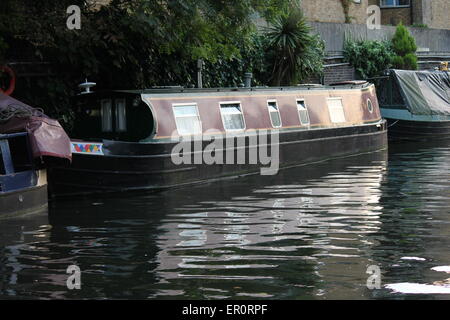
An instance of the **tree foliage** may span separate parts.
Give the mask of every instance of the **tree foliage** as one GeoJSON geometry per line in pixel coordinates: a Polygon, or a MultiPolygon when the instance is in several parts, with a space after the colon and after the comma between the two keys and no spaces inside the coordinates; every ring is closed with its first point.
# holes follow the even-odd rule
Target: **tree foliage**
{"type": "Polygon", "coordinates": [[[266,34],[268,60],[268,64],[271,74],[269,78],[272,85],[291,85],[296,84],[311,74],[317,74],[322,73],[324,53],[324,44],[317,35],[311,34],[311,27],[308,26],[299,7],[295,6],[291,6],[275,19],[272,25],[267,29],[266,34]]]}
{"type": "Polygon", "coordinates": [[[396,54],[393,61],[394,67],[398,69],[413,70],[418,70],[418,59],[415,53],[417,49],[417,46],[414,37],[411,36],[407,28],[400,23],[397,27],[396,32],[392,40],[393,48],[396,54]]]}
{"type": "Polygon", "coordinates": [[[362,40],[360,41],[346,40],[344,48],[344,59],[351,64],[362,79],[367,79],[381,75],[382,71],[391,67],[393,62],[394,54],[391,43],[387,41],[376,41],[362,40]]]}
{"type": "Polygon", "coordinates": [[[287,68],[277,57],[282,52],[289,55],[295,70],[278,73],[277,77],[288,77],[285,83],[290,83],[320,69],[321,50],[318,38],[306,35],[309,31],[300,16],[296,22],[286,13],[291,5],[291,0],[115,0],[99,8],[92,5],[93,1],[79,0],[0,0],[0,64],[12,60],[41,61],[50,63],[53,77],[39,78],[19,78],[15,95],[33,105],[43,107],[50,114],[69,124],[71,115],[70,98],[75,94],[76,85],[86,78],[97,83],[96,89],[111,89],[144,88],[160,85],[175,85],[192,86],[196,84],[197,58],[205,61],[204,86],[239,86],[245,72],[254,72],[256,84],[265,85],[269,76],[275,65],[287,68]],[[292,43],[296,48],[290,52],[274,40],[274,33],[267,37],[257,31],[253,21],[256,16],[261,16],[274,25],[287,20],[295,29],[294,34],[302,37],[292,43]],[[69,30],[66,25],[68,15],[66,11],[69,5],[78,5],[82,10],[81,30],[69,30]]]}

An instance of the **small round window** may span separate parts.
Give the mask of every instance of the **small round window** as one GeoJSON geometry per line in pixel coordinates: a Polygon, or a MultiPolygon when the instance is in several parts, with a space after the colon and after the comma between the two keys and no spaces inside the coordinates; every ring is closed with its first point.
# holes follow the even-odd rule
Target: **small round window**
{"type": "Polygon", "coordinates": [[[367,107],[370,113],[373,113],[373,107],[372,103],[370,99],[368,99],[367,102],[367,107]]]}

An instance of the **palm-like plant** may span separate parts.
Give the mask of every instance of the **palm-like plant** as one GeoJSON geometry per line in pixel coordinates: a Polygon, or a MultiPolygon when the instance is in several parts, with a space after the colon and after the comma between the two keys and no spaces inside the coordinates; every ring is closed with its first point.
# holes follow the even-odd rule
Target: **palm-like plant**
{"type": "Polygon", "coordinates": [[[322,67],[323,49],[323,44],[318,37],[311,34],[311,28],[307,23],[300,8],[293,4],[286,12],[278,17],[266,31],[266,37],[268,44],[269,63],[272,67],[272,73],[270,83],[275,86],[284,85],[291,85],[297,83],[302,78],[312,72],[320,72],[322,67]]]}

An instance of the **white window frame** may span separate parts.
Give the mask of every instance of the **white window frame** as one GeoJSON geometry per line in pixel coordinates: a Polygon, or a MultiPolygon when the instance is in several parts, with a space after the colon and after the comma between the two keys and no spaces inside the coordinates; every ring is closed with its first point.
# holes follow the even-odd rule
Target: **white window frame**
{"type": "Polygon", "coordinates": [[[345,112],[345,110],[342,97],[331,97],[327,98],[327,105],[331,122],[339,124],[339,123],[343,123],[347,122],[347,118],[345,112]],[[342,112],[344,119],[344,121],[333,121],[333,117],[332,110],[330,107],[329,101],[331,101],[332,100],[336,100],[341,102],[342,112]]]}
{"type": "Polygon", "coordinates": [[[380,0],[380,8],[407,8],[411,7],[411,0],[408,0],[409,4],[407,5],[399,5],[399,0],[393,0],[394,2],[394,4],[392,5],[383,5],[383,0],[380,0]]]}
{"type": "Polygon", "coordinates": [[[112,113],[112,99],[103,99],[100,101],[101,107],[101,128],[102,132],[113,132],[112,113]],[[105,127],[105,121],[104,116],[105,118],[104,111],[104,104],[109,104],[108,112],[109,114],[109,126],[106,130],[105,127]]]}
{"type": "Polygon", "coordinates": [[[115,107],[115,120],[116,128],[115,126],[116,132],[126,132],[127,130],[126,102],[126,99],[122,98],[118,99],[115,99],[114,103],[115,107]],[[119,103],[123,103],[124,111],[124,115],[123,113],[124,119],[123,117],[124,124],[124,128],[120,128],[119,108],[119,103]]]}
{"type": "Polygon", "coordinates": [[[203,128],[201,119],[199,114],[198,107],[197,103],[195,102],[191,103],[178,103],[172,104],[172,111],[174,118],[178,134],[181,136],[195,135],[199,135],[203,133],[203,128]],[[179,128],[178,130],[177,118],[188,117],[192,117],[192,115],[186,116],[176,116],[174,111],[174,107],[179,107],[182,106],[188,107],[192,106],[195,106],[197,117],[198,120],[200,124],[200,132],[192,133],[180,133],[179,128]]]}
{"type": "Polygon", "coordinates": [[[241,101],[221,101],[223,102],[219,102],[219,106],[221,117],[223,127],[225,131],[230,132],[235,132],[242,131],[246,130],[246,123],[245,119],[243,105],[242,107],[241,101]],[[238,104],[241,111],[240,113],[242,116],[243,121],[244,125],[244,128],[240,129],[226,129],[225,127],[225,123],[223,117],[222,109],[222,105],[236,105],[234,104],[238,104]]]}
{"type": "Polygon", "coordinates": [[[309,112],[305,99],[296,99],[296,106],[298,117],[299,117],[299,121],[302,126],[309,126],[311,122],[309,114],[309,112]],[[299,102],[303,102],[303,106],[305,111],[306,109],[306,113],[308,117],[308,121],[307,123],[303,123],[300,115],[299,104],[299,102]]]}
{"type": "Polygon", "coordinates": [[[269,113],[269,117],[273,128],[278,128],[282,127],[282,121],[279,107],[276,99],[270,99],[272,100],[267,100],[267,108],[269,113]],[[271,113],[275,111],[271,111],[269,105],[271,103],[275,103],[276,108],[277,110],[278,116],[280,120],[280,124],[279,126],[275,126],[273,123],[271,113]]]}

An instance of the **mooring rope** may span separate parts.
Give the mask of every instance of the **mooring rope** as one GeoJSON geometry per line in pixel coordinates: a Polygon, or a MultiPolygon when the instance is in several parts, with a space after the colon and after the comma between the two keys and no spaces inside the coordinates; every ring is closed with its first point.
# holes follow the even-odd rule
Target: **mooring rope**
{"type": "Polygon", "coordinates": [[[396,123],[400,121],[401,120],[398,120],[396,121],[387,127],[389,128],[395,125],[396,123]]]}
{"type": "Polygon", "coordinates": [[[9,104],[6,108],[0,109],[0,123],[4,123],[9,121],[10,120],[15,117],[20,118],[27,118],[33,116],[35,116],[40,117],[45,116],[43,110],[39,108],[33,108],[28,106],[15,104],[9,104]]]}

